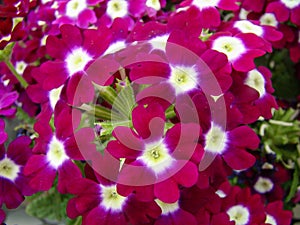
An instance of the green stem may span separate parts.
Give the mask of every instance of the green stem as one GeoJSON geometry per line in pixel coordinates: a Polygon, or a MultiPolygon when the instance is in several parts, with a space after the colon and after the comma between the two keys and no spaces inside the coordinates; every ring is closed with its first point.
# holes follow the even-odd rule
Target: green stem
{"type": "Polygon", "coordinates": [[[170,119],[176,117],[176,114],[174,110],[174,106],[172,105],[166,110],[165,115],[167,119],[170,119]]]}
{"type": "Polygon", "coordinates": [[[28,86],[28,84],[26,80],[19,74],[18,73],[11,62],[9,61],[11,60],[6,60],[4,61],[7,66],[16,78],[20,83],[22,87],[26,89],[28,86]]]}
{"type": "Polygon", "coordinates": [[[82,219],[81,215],[80,217],[77,218],[74,224],[75,225],[81,225],[82,219]]]}

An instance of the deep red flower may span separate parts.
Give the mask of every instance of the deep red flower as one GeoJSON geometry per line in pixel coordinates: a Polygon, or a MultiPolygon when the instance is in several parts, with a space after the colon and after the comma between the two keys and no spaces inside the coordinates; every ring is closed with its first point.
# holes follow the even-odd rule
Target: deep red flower
{"type": "Polygon", "coordinates": [[[29,179],[25,176],[23,172],[24,166],[31,155],[31,147],[30,149],[31,139],[25,136],[21,136],[16,139],[9,144],[7,152],[2,144],[0,147],[0,183],[1,187],[0,194],[0,205],[5,204],[7,208],[11,209],[16,208],[22,203],[24,199],[24,195],[31,195],[35,192],[29,186],[29,179]]]}
{"type": "Polygon", "coordinates": [[[272,116],[272,108],[277,109],[278,107],[275,98],[271,95],[274,91],[271,81],[271,72],[266,68],[261,66],[256,69],[254,69],[246,73],[233,73],[234,84],[231,90],[235,97],[235,103],[243,115],[243,122],[247,124],[251,123],[257,120],[261,116],[269,120],[272,116]]]}
{"type": "MultiPolygon", "coordinates": [[[[235,0],[215,0],[211,1],[199,0],[185,0],[179,5],[184,8],[189,7],[194,7],[198,9],[199,17],[203,27],[206,28],[211,28],[219,26],[221,22],[220,12],[216,9],[219,8],[223,10],[233,10],[231,11],[238,10],[238,7],[239,8],[235,0]]],[[[179,10],[183,10],[180,7],[179,10]]]]}
{"type": "MultiPolygon", "coordinates": [[[[30,183],[31,187],[39,191],[46,191],[50,189],[58,171],[58,190],[62,193],[67,193],[68,182],[82,175],[79,169],[72,160],[85,160],[80,152],[79,147],[82,142],[82,138],[86,141],[86,145],[91,150],[96,147],[91,143],[94,139],[94,131],[90,128],[84,128],[80,129],[74,134],[73,129],[76,129],[79,123],[80,115],[72,110],[68,107],[62,107],[61,111],[55,113],[54,122],[55,128],[55,132],[54,134],[47,120],[45,121],[41,120],[35,123],[34,128],[39,135],[33,150],[34,154],[30,158],[27,163],[24,170],[25,174],[31,177],[30,183]]],[[[56,112],[60,109],[56,108],[56,112]]]]}
{"type": "Polygon", "coordinates": [[[197,139],[200,132],[200,127],[195,124],[176,124],[164,134],[164,124],[165,124],[163,111],[159,105],[149,105],[145,109],[143,105],[139,105],[132,111],[132,120],[135,131],[127,127],[116,127],[113,132],[113,136],[118,140],[108,142],[107,151],[118,159],[125,158],[125,163],[122,167],[117,182],[118,192],[122,195],[126,196],[134,191],[139,194],[138,198],[145,199],[152,199],[156,198],[166,203],[174,203],[180,198],[179,185],[189,187],[196,183],[198,175],[197,167],[195,163],[199,163],[203,152],[202,147],[197,143],[197,139]],[[188,130],[195,130],[194,134],[188,134],[188,130]]]}
{"type": "Polygon", "coordinates": [[[293,214],[291,211],[285,210],[283,208],[283,202],[281,201],[278,201],[270,203],[265,207],[266,214],[266,217],[265,224],[275,225],[278,224],[290,224],[292,219],[293,214]]]}
{"type": "Polygon", "coordinates": [[[50,91],[55,88],[58,88],[66,83],[66,93],[68,102],[72,104],[77,104],[90,101],[94,95],[94,89],[91,83],[88,79],[85,73],[90,63],[101,55],[106,49],[110,41],[110,34],[108,30],[104,28],[100,30],[85,30],[83,32],[73,25],[64,25],[60,27],[62,38],[60,39],[54,36],[49,36],[46,43],[47,53],[56,60],[52,61],[47,61],[40,66],[40,71],[44,77],[43,82],[43,89],[50,91]],[[74,98],[76,91],[80,91],[80,98],[74,98]]]}
{"type": "Polygon", "coordinates": [[[300,25],[300,2],[298,1],[281,0],[277,0],[272,2],[271,2],[267,5],[266,12],[270,12],[275,14],[279,22],[284,22],[289,20],[295,24],[298,25],[300,25]]]}

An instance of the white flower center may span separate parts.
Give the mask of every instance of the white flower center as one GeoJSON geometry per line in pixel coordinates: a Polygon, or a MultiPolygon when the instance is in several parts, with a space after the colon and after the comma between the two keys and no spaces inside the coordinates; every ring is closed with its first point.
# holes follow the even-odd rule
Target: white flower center
{"type": "Polygon", "coordinates": [[[274,14],[272,13],[266,13],[260,17],[260,24],[263,25],[267,25],[275,27],[277,27],[278,23],[278,22],[274,14]]]}
{"type": "Polygon", "coordinates": [[[116,185],[109,186],[105,186],[101,185],[101,195],[102,199],[101,206],[103,206],[106,210],[110,210],[119,212],[122,211],[122,208],[127,198],[122,196],[118,194],[116,189],[116,185]]]}
{"type": "Polygon", "coordinates": [[[171,203],[171,204],[163,202],[158,199],[155,199],[155,202],[158,204],[162,211],[162,215],[167,215],[176,211],[179,209],[179,204],[177,200],[175,203],[171,203]]]}
{"type": "Polygon", "coordinates": [[[149,40],[150,45],[151,43],[152,49],[152,50],[156,50],[154,49],[160,50],[165,52],[166,48],[167,41],[169,37],[169,34],[165,34],[167,35],[157,36],[149,40]]]}
{"type": "Polygon", "coordinates": [[[17,61],[15,67],[17,72],[19,73],[17,74],[23,75],[24,72],[27,66],[27,65],[28,64],[23,61],[18,61],[18,63],[17,61]]]}
{"type": "Polygon", "coordinates": [[[207,151],[220,154],[223,153],[226,148],[227,139],[227,135],[226,132],[223,131],[222,128],[216,125],[212,124],[211,128],[205,136],[205,148],[203,148],[207,151]]]}
{"type": "Polygon", "coordinates": [[[169,77],[169,81],[171,84],[175,89],[176,95],[180,94],[185,93],[196,88],[198,86],[197,84],[198,78],[198,74],[194,67],[178,66],[174,66],[176,67],[171,66],[171,76],[169,77]]]}
{"type": "Polygon", "coordinates": [[[228,209],[226,213],[229,215],[230,219],[230,221],[235,221],[235,224],[238,225],[244,225],[248,224],[249,219],[250,215],[249,210],[245,207],[241,205],[235,205],[228,209]]]}
{"type": "Polygon", "coordinates": [[[2,37],[1,41],[9,41],[11,38],[11,34],[9,34],[7,35],[3,37],[2,37]]]}
{"type": "Polygon", "coordinates": [[[240,30],[241,32],[246,33],[252,33],[257,35],[258,36],[262,36],[263,32],[263,28],[250,22],[251,21],[243,20],[241,21],[239,21],[235,22],[234,27],[240,30]]]}
{"type": "Polygon", "coordinates": [[[107,55],[115,53],[121,50],[126,48],[126,44],[125,41],[118,41],[110,45],[104,53],[103,55],[107,55]]]}
{"type": "Polygon", "coordinates": [[[66,57],[67,68],[70,76],[80,71],[83,71],[88,62],[92,59],[92,57],[88,55],[88,53],[81,48],[78,48],[74,50],[66,57]]]}
{"type": "Polygon", "coordinates": [[[59,141],[54,135],[50,143],[49,144],[49,149],[47,153],[47,158],[50,163],[53,167],[57,169],[58,167],[62,165],[65,160],[69,159],[68,155],[67,157],[65,150],[64,145],[61,141],[59,141]]]}
{"type": "Polygon", "coordinates": [[[265,223],[267,223],[273,225],[277,225],[277,223],[274,217],[268,214],[266,215],[266,219],[265,223]]]}
{"type": "Polygon", "coordinates": [[[41,0],[42,4],[45,4],[52,1],[53,0],[41,0]]]}
{"type": "Polygon", "coordinates": [[[161,9],[161,5],[159,0],[147,0],[146,2],[146,6],[154,9],[157,11],[159,11],[161,9]]]}
{"type": "Polygon", "coordinates": [[[49,94],[49,98],[50,104],[53,110],[54,110],[54,109],[56,105],[56,104],[60,98],[61,91],[63,86],[61,86],[57,88],[50,91],[49,94]]]}
{"type": "Polygon", "coordinates": [[[218,37],[213,43],[212,49],[216,50],[223,53],[227,55],[229,61],[233,61],[240,57],[242,54],[246,52],[246,49],[242,41],[239,39],[235,37],[218,37]]]}
{"type": "Polygon", "coordinates": [[[80,13],[85,9],[87,8],[87,5],[85,0],[71,0],[67,3],[66,8],[66,15],[69,17],[73,18],[77,18],[80,13]]]}
{"type": "Polygon", "coordinates": [[[220,1],[221,0],[193,0],[192,5],[193,5],[200,9],[201,10],[205,8],[214,7],[216,7],[220,1]]]}
{"type": "Polygon", "coordinates": [[[221,198],[225,198],[227,196],[226,193],[225,193],[221,190],[217,190],[215,193],[221,198]]]}
{"type": "Polygon", "coordinates": [[[258,192],[262,194],[264,194],[271,191],[272,190],[274,186],[273,182],[269,178],[259,177],[254,186],[254,189],[258,192]]]}
{"type": "Polygon", "coordinates": [[[247,20],[247,17],[250,12],[246,10],[243,8],[240,9],[239,18],[243,20],[247,20]]]}
{"type": "Polygon", "coordinates": [[[267,169],[271,170],[275,168],[274,167],[272,164],[266,162],[262,165],[262,169],[267,169]]]}
{"type": "Polygon", "coordinates": [[[168,168],[171,166],[174,161],[172,157],[169,153],[169,151],[166,146],[162,141],[159,141],[159,142],[148,144],[145,146],[145,150],[141,156],[136,159],[141,160],[142,160],[143,163],[150,168],[157,174],[159,174],[163,172],[168,168]]]}
{"type": "Polygon", "coordinates": [[[281,0],[281,1],[287,8],[292,9],[298,6],[299,4],[300,6],[300,0],[281,0]]]}
{"type": "Polygon", "coordinates": [[[265,80],[263,76],[258,70],[255,69],[248,72],[246,80],[245,79],[244,84],[254,89],[258,92],[260,97],[262,97],[264,96],[266,92],[265,87],[265,80]]]}
{"type": "Polygon", "coordinates": [[[128,13],[128,5],[127,1],[123,0],[110,0],[107,5],[107,11],[106,11],[109,17],[113,20],[116,18],[121,17],[119,18],[125,17],[128,13]]]}
{"type": "Polygon", "coordinates": [[[48,37],[48,35],[44,35],[41,39],[40,41],[40,45],[43,46],[47,45],[46,44],[46,41],[48,37]]]}
{"type": "Polygon", "coordinates": [[[10,180],[13,181],[17,178],[20,171],[20,166],[16,164],[15,163],[15,162],[10,159],[5,157],[5,158],[0,161],[0,177],[2,177],[10,180]]]}

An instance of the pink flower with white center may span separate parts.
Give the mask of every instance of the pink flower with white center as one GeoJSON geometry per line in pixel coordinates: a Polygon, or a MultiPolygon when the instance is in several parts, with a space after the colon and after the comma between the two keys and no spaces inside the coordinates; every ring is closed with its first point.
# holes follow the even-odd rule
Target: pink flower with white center
{"type": "MultiPolygon", "coordinates": [[[[153,218],[157,218],[162,213],[159,207],[153,200],[142,202],[138,201],[135,194],[131,194],[126,197],[122,196],[117,192],[116,183],[112,182],[92,171],[86,174],[87,177],[92,176],[94,177],[92,179],[84,178],[77,179],[70,183],[69,192],[76,196],[68,202],[67,209],[67,215],[73,219],[81,215],[83,216],[82,225],[105,225],[112,224],[125,225],[130,224],[137,225],[142,223],[147,225],[153,218]]],[[[107,165],[106,170],[109,166],[110,173],[118,173],[119,169],[119,165],[115,163],[110,164],[109,158],[103,160],[103,163],[107,165]]],[[[104,159],[108,155],[104,152],[104,159]]],[[[89,167],[85,169],[88,171],[89,167]]]]}
{"type": "Polygon", "coordinates": [[[102,54],[107,48],[110,42],[110,33],[107,28],[103,27],[99,28],[99,30],[85,30],[83,32],[73,25],[64,25],[60,27],[61,35],[61,39],[54,36],[49,36],[46,43],[47,53],[56,60],[54,61],[47,61],[41,65],[40,70],[44,77],[43,80],[42,86],[44,90],[49,91],[56,88],[59,88],[66,83],[66,91],[67,99],[70,104],[78,104],[81,102],[88,102],[94,97],[94,90],[91,82],[90,82],[85,74],[88,67],[91,62],[102,54]],[[76,90],[85,90],[81,92],[80,99],[74,99],[74,94],[76,90]]]}
{"type": "Polygon", "coordinates": [[[195,163],[199,163],[201,159],[203,151],[202,147],[197,143],[198,135],[201,131],[199,126],[195,124],[176,124],[164,134],[164,112],[158,104],[148,105],[145,109],[143,105],[137,106],[132,113],[132,120],[135,131],[127,127],[116,127],[113,132],[113,135],[117,140],[110,141],[107,146],[107,151],[113,156],[118,159],[125,158],[125,162],[121,169],[117,182],[118,192],[122,195],[126,196],[134,191],[139,194],[139,198],[152,200],[156,198],[166,203],[173,203],[179,200],[179,185],[186,187],[190,187],[197,181],[198,171],[195,163]],[[188,130],[194,130],[195,133],[187,135],[188,130]]]}
{"type": "Polygon", "coordinates": [[[94,133],[93,129],[85,128],[80,129],[74,135],[73,130],[73,124],[78,126],[80,118],[78,112],[73,112],[67,107],[65,106],[60,108],[56,108],[55,117],[54,116],[55,133],[53,133],[47,121],[39,120],[34,127],[39,135],[36,141],[36,144],[33,150],[34,154],[29,159],[24,169],[24,173],[31,177],[30,186],[36,190],[41,191],[46,191],[50,189],[58,172],[58,190],[62,193],[66,193],[70,181],[81,176],[81,173],[79,169],[72,160],[84,160],[84,159],[79,150],[80,143],[81,144],[84,138],[87,148],[93,149],[95,146],[91,143],[94,138],[94,133]]]}
{"type": "Polygon", "coordinates": [[[285,210],[283,208],[283,202],[281,201],[270,202],[265,208],[266,216],[265,224],[275,225],[286,224],[290,224],[292,219],[293,214],[291,211],[285,210]]]}
{"type": "Polygon", "coordinates": [[[295,24],[298,25],[300,25],[300,1],[298,0],[279,0],[271,2],[267,5],[266,12],[270,13],[274,13],[279,22],[285,22],[289,20],[295,24]]]}
{"type": "MultiPolygon", "coordinates": [[[[217,8],[225,10],[230,10],[234,11],[239,9],[239,7],[237,4],[236,0],[184,0],[180,5],[180,6],[185,8],[194,7],[198,9],[199,18],[201,21],[203,27],[206,28],[218,27],[220,25],[221,21],[220,14],[217,8]]],[[[179,10],[183,10],[180,7],[179,10]]]]}
{"type": "Polygon", "coordinates": [[[102,16],[100,19],[100,22],[110,27],[113,22],[116,18],[122,18],[127,21],[127,22],[131,28],[134,24],[133,18],[140,18],[143,14],[145,11],[146,6],[144,0],[128,0],[130,1],[124,0],[107,0],[103,6],[104,8],[106,5],[106,12],[102,16]]]}
{"type": "Polygon", "coordinates": [[[278,27],[279,23],[279,22],[276,18],[276,16],[272,13],[264,13],[259,19],[261,25],[265,25],[269,26],[278,27]]]}
{"type": "Polygon", "coordinates": [[[149,84],[151,85],[137,94],[137,101],[145,104],[149,101],[153,100],[158,101],[166,107],[171,103],[175,102],[185,96],[191,95],[196,92],[203,92],[207,95],[220,95],[230,87],[232,81],[229,75],[231,71],[231,67],[227,60],[225,55],[213,50],[202,48],[203,42],[198,39],[193,42],[190,42],[182,38],[182,32],[176,31],[171,33],[166,46],[166,52],[156,51],[139,54],[139,57],[143,57],[143,61],[129,66],[130,70],[130,79],[137,84],[149,84]],[[194,43],[195,49],[199,55],[195,53],[187,47],[190,43],[194,43]]]}
{"type": "Polygon", "coordinates": [[[261,116],[269,120],[272,116],[272,108],[277,109],[278,106],[274,97],[272,94],[274,91],[271,81],[271,72],[266,68],[261,66],[256,69],[254,69],[246,73],[236,73],[234,77],[234,84],[231,90],[235,97],[235,103],[243,115],[243,119],[244,123],[251,123],[257,120],[261,116]]]}
{"type": "Polygon", "coordinates": [[[155,200],[155,201],[161,209],[162,211],[161,216],[155,221],[154,225],[172,224],[177,225],[186,224],[184,223],[191,225],[196,225],[197,223],[195,216],[181,208],[180,205],[179,200],[174,203],[167,203],[163,202],[158,199],[155,200]]]}
{"type": "Polygon", "coordinates": [[[163,8],[166,6],[166,0],[146,0],[146,11],[149,17],[155,17],[158,12],[163,8]]]}
{"type": "Polygon", "coordinates": [[[221,126],[212,122],[209,130],[204,135],[204,143],[205,141],[204,149],[206,154],[217,155],[221,155],[224,160],[232,169],[237,170],[241,170],[246,169],[252,166],[256,161],[254,156],[246,151],[246,149],[250,149],[255,150],[258,146],[260,141],[258,137],[252,129],[246,126],[240,126],[226,132],[221,126]]]}
{"type": "Polygon", "coordinates": [[[264,206],[262,201],[259,195],[251,195],[250,188],[240,189],[240,187],[234,186],[236,187],[232,187],[230,191],[225,198],[222,199],[222,204],[221,208],[229,217],[229,221],[234,221],[236,225],[263,224],[266,218],[264,210],[264,206]]]}
{"type": "Polygon", "coordinates": [[[27,177],[23,174],[23,170],[24,166],[31,155],[31,148],[30,150],[31,138],[24,136],[19,137],[10,143],[6,153],[4,146],[0,144],[0,183],[1,187],[0,194],[0,205],[5,204],[8,209],[16,208],[22,203],[24,199],[24,195],[31,195],[35,192],[28,186],[29,181],[27,177]]]}
{"type": "Polygon", "coordinates": [[[76,25],[81,28],[85,28],[89,27],[90,24],[95,24],[97,20],[95,13],[91,8],[92,7],[103,1],[104,0],[67,0],[69,1],[64,0],[62,1],[57,1],[58,5],[58,12],[57,19],[53,22],[60,25],[67,24],[72,24],[76,25]]]}
{"type": "Polygon", "coordinates": [[[260,49],[264,47],[265,43],[263,39],[254,34],[248,33],[240,33],[233,36],[231,33],[225,33],[221,32],[215,34],[210,38],[211,42],[210,47],[215,50],[225,54],[235,70],[245,72],[249,71],[255,68],[254,59],[265,54],[265,50],[260,49]]]}
{"type": "Polygon", "coordinates": [[[63,87],[63,85],[57,88],[52,89],[50,90],[46,90],[43,88],[43,84],[45,77],[40,75],[42,75],[39,68],[34,68],[31,73],[32,77],[38,82],[35,84],[31,84],[27,87],[26,92],[32,101],[35,103],[41,104],[41,111],[39,115],[38,114],[38,118],[43,118],[44,120],[48,120],[45,118],[51,118],[52,113],[53,113],[56,106],[56,105],[61,98],[61,94],[63,87]]]}
{"type": "Polygon", "coordinates": [[[265,45],[264,49],[269,52],[272,52],[272,46],[270,42],[272,42],[280,40],[283,36],[281,32],[277,31],[274,27],[264,25],[260,25],[258,21],[244,20],[239,20],[237,21],[232,22],[225,25],[229,27],[225,30],[228,30],[234,34],[241,33],[252,33],[260,37],[265,41],[265,45]]]}

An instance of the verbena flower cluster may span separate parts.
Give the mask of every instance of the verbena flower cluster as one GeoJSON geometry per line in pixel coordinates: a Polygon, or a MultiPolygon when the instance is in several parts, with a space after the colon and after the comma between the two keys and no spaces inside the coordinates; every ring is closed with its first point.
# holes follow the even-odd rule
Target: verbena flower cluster
{"type": "MultiPolygon", "coordinates": [[[[289,199],[297,203],[300,199],[295,196],[297,185],[288,183],[292,176],[285,162],[287,155],[281,154],[271,136],[280,133],[262,121],[269,121],[275,124],[293,128],[298,135],[300,129],[289,121],[283,122],[272,119],[274,111],[279,108],[273,93],[270,68],[256,63],[257,58],[270,57],[273,51],[288,49],[290,58],[296,64],[300,59],[300,0],[171,0],[5,0],[0,7],[0,58],[1,62],[0,73],[0,205],[9,209],[17,208],[29,196],[55,188],[62,196],[69,196],[65,210],[71,224],[94,225],[122,224],[184,225],[290,225],[292,218],[291,209],[284,207],[289,187],[293,186],[289,199]],[[26,130],[9,143],[5,128],[10,120],[21,113],[31,120],[26,130]]],[[[299,176],[298,164],[293,164],[294,176],[299,176]]],[[[5,221],[5,211],[0,211],[0,223],[5,221]]],[[[290,144],[297,144],[297,136],[294,140],[290,144]]],[[[293,159],[296,163],[299,151],[293,159]]]]}

